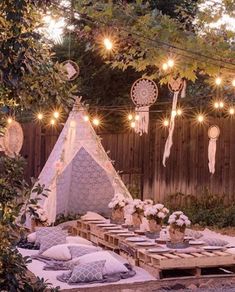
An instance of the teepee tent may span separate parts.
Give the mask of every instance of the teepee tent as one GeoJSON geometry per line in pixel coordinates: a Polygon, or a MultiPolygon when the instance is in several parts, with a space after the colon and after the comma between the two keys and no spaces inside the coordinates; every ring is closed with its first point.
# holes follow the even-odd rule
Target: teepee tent
{"type": "Polygon", "coordinates": [[[47,198],[43,197],[39,200],[41,206],[45,211],[50,224],[54,222],[58,214],[82,214],[88,211],[92,211],[107,215],[109,214],[108,204],[116,193],[121,193],[127,198],[131,196],[112,164],[101,143],[100,139],[96,134],[90,122],[84,120],[86,112],[80,104],[79,100],[77,100],[55,145],[46,163],[39,176],[39,183],[44,184],[50,191],[47,198]]]}

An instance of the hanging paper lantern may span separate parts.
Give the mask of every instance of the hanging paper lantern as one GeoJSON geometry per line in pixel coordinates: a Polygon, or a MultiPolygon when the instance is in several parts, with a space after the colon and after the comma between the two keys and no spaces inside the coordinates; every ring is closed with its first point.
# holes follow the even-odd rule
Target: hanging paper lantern
{"type": "Polygon", "coordinates": [[[141,79],[136,80],[132,86],[131,91],[131,97],[133,101],[136,106],[136,114],[139,118],[135,122],[135,131],[141,135],[144,133],[148,133],[149,117],[149,107],[156,102],[158,95],[158,88],[155,82],[149,79],[143,78],[139,78],[141,79]]]}
{"type": "Polygon", "coordinates": [[[13,120],[7,125],[4,135],[0,140],[0,151],[4,151],[6,155],[10,157],[15,157],[13,156],[18,155],[21,149],[23,144],[23,140],[24,136],[23,135],[23,131],[21,125],[17,122],[13,120]]]}
{"type": "Polygon", "coordinates": [[[178,96],[181,90],[183,89],[184,85],[184,81],[180,78],[175,78],[177,79],[171,78],[168,83],[168,87],[170,91],[175,95],[173,95],[173,99],[171,115],[169,126],[169,132],[168,137],[166,141],[165,146],[163,157],[163,165],[165,168],[166,164],[166,159],[169,158],[170,154],[170,151],[173,144],[173,136],[175,124],[175,119],[176,115],[173,113],[176,113],[177,107],[178,96]]]}
{"type": "Polygon", "coordinates": [[[71,81],[75,80],[78,76],[80,72],[79,65],[78,67],[77,63],[71,60],[67,60],[62,63],[62,64],[65,70],[67,76],[65,77],[67,77],[67,81],[71,81]]]}
{"type": "Polygon", "coordinates": [[[216,148],[216,142],[220,134],[220,130],[218,126],[214,125],[212,127],[211,125],[209,129],[208,130],[208,136],[210,140],[209,139],[208,152],[208,158],[209,162],[208,164],[209,168],[209,172],[213,174],[214,174],[215,170],[215,166],[216,148]]]}

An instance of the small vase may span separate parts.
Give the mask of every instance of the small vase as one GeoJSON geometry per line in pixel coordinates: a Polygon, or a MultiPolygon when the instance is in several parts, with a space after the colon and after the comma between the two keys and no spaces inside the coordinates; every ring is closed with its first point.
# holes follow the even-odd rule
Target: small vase
{"type": "Polygon", "coordinates": [[[141,215],[137,213],[134,213],[132,216],[132,220],[133,228],[135,229],[139,229],[142,222],[141,217],[141,215]]]}
{"type": "Polygon", "coordinates": [[[124,224],[125,222],[124,213],[124,209],[122,208],[117,208],[119,209],[114,209],[112,210],[111,219],[111,223],[118,224],[124,224]]]}
{"type": "Polygon", "coordinates": [[[178,243],[183,243],[184,241],[185,232],[185,228],[176,228],[172,226],[170,226],[169,231],[170,241],[175,244],[178,243]]]}

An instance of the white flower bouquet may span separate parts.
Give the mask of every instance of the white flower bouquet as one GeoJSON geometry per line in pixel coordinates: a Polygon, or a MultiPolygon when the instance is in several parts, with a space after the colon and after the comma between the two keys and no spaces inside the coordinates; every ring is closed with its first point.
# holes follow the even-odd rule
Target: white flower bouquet
{"type": "Polygon", "coordinates": [[[191,222],[187,216],[181,211],[177,211],[173,213],[172,213],[169,218],[168,222],[173,228],[178,229],[182,231],[185,231],[186,227],[190,226],[191,222]]]}
{"type": "Polygon", "coordinates": [[[125,207],[128,203],[128,201],[122,194],[118,193],[117,192],[109,204],[108,207],[114,210],[119,209],[121,209],[125,207]]]}
{"type": "Polygon", "coordinates": [[[147,205],[149,206],[145,208],[145,212],[144,213],[145,217],[149,220],[153,220],[157,222],[159,224],[161,224],[164,218],[168,215],[169,211],[163,204],[157,204],[153,205],[147,205]]]}
{"type": "Polygon", "coordinates": [[[129,200],[127,208],[127,212],[131,215],[135,214],[142,215],[144,214],[145,206],[144,202],[139,199],[135,199],[130,201],[129,200]]]}

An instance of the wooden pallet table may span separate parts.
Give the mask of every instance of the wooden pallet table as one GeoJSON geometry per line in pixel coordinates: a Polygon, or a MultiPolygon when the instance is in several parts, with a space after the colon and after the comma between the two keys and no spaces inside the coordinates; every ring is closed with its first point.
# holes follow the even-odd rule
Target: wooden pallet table
{"type": "Polygon", "coordinates": [[[214,270],[224,268],[225,274],[227,269],[227,275],[234,275],[235,267],[235,256],[225,251],[213,251],[209,252],[203,251],[191,253],[178,253],[180,252],[158,254],[150,253],[146,250],[138,250],[139,265],[144,268],[148,271],[154,276],[160,279],[167,277],[170,277],[171,274],[175,276],[178,274],[186,276],[187,275],[195,277],[203,276],[204,272],[206,274],[211,273],[211,274],[219,272],[214,270]],[[175,270],[175,273],[172,272],[175,270]]]}

